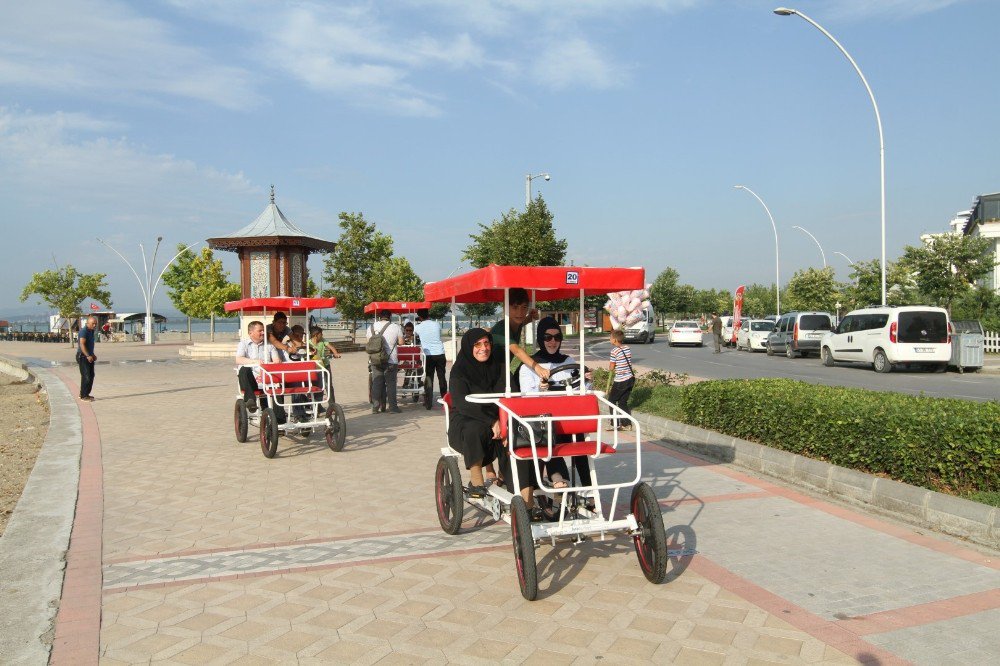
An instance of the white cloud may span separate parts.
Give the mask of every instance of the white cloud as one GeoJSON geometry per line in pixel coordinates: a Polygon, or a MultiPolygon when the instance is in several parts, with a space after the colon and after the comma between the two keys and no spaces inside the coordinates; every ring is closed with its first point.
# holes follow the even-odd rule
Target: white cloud
{"type": "MultiPolygon", "coordinates": [[[[892,17],[900,19],[938,11],[968,0],[879,0],[875,2],[868,0],[834,0],[825,6],[825,10],[832,16],[836,18],[855,20],[878,16],[892,17]]],[[[807,14],[812,15],[808,10],[807,14]]]]}
{"type": "Polygon", "coordinates": [[[165,96],[194,99],[228,108],[239,108],[261,102],[254,91],[248,72],[242,68],[216,64],[204,50],[181,44],[166,23],[139,15],[128,5],[117,2],[86,2],[82,0],[48,0],[44,2],[21,2],[5,11],[0,26],[0,84],[95,96],[154,98],[165,96]]]}
{"type": "Polygon", "coordinates": [[[624,85],[628,73],[602,54],[592,45],[582,38],[572,38],[561,42],[552,44],[543,52],[531,66],[531,77],[544,85],[557,89],[580,87],[603,89],[624,85]]]}

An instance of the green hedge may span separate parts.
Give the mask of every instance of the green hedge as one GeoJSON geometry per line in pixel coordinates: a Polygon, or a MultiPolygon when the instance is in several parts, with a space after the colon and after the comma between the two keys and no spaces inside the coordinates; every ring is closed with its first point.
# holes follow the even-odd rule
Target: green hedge
{"type": "Polygon", "coordinates": [[[822,386],[784,379],[706,381],[685,387],[681,403],[685,422],[806,456],[931,489],[962,493],[1000,491],[1000,402],[981,402],[921,397],[859,389],[822,386]]]}

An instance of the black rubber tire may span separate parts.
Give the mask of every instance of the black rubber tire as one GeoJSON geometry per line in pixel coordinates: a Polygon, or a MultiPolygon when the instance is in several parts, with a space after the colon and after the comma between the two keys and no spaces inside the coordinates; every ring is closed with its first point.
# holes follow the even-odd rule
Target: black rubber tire
{"type": "Polygon", "coordinates": [[[259,437],[261,449],[263,454],[266,458],[273,458],[276,454],[278,442],[279,432],[278,424],[276,415],[273,409],[269,407],[263,410],[261,416],[259,437]]]}
{"type": "Polygon", "coordinates": [[[881,373],[889,373],[893,370],[892,365],[889,361],[884,351],[880,348],[875,350],[873,361],[873,367],[876,372],[881,373]]]}
{"type": "Polygon", "coordinates": [[[237,442],[244,443],[248,440],[248,427],[249,415],[243,399],[237,399],[234,409],[234,425],[237,442]]]}
{"type": "MultiPolygon", "coordinates": [[[[942,373],[946,372],[948,368],[948,364],[944,363],[945,364],[939,364],[934,367],[933,371],[936,373],[942,373]]],[[[964,373],[964,368],[959,366],[960,373],[964,373]]]]}
{"type": "Polygon", "coordinates": [[[331,450],[338,452],[342,450],[344,446],[347,432],[345,415],[342,407],[339,404],[335,403],[329,408],[332,412],[328,414],[328,423],[325,433],[326,442],[331,450]]]}
{"type": "Polygon", "coordinates": [[[797,354],[793,348],[791,344],[786,344],[785,353],[786,358],[793,359],[797,357],[797,354]]]}
{"type": "Polygon", "coordinates": [[[647,344],[649,340],[648,339],[648,333],[644,331],[639,341],[640,344],[647,344]]]}
{"type": "Polygon", "coordinates": [[[668,340],[668,346],[672,348],[675,346],[675,342],[674,344],[673,342],[668,340]]]}
{"type": "Polygon", "coordinates": [[[668,558],[666,536],[661,511],[655,494],[650,486],[645,482],[641,482],[633,488],[630,504],[631,511],[639,526],[640,532],[633,537],[636,554],[645,577],[654,584],[659,584],[665,581],[668,558]]]}
{"type": "Polygon", "coordinates": [[[835,360],[829,347],[823,347],[821,351],[821,356],[824,366],[829,367],[833,367],[835,364],[835,360]]]}
{"type": "Polygon", "coordinates": [[[655,340],[655,332],[650,336],[649,343],[652,344],[655,340]]]}
{"type": "Polygon", "coordinates": [[[767,356],[773,356],[776,354],[775,353],[772,347],[768,342],[766,345],[766,352],[767,356]]]}
{"type": "Polygon", "coordinates": [[[435,500],[439,522],[445,533],[453,535],[459,532],[462,524],[464,508],[464,502],[461,476],[456,456],[441,456],[438,461],[435,473],[435,500]]]}
{"type": "Polygon", "coordinates": [[[433,405],[432,400],[432,396],[426,393],[425,392],[423,399],[423,403],[426,410],[431,410],[433,405]]]}
{"type": "Polygon", "coordinates": [[[521,594],[527,600],[532,601],[537,598],[538,591],[537,568],[534,543],[531,530],[531,520],[525,503],[522,497],[516,495],[511,502],[511,518],[512,540],[515,556],[516,571],[521,594]]]}

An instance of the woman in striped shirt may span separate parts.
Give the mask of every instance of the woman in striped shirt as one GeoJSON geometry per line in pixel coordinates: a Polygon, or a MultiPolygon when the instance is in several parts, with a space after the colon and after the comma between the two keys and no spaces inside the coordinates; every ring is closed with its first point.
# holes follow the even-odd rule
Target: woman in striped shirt
{"type": "MultiPolygon", "coordinates": [[[[626,413],[631,415],[628,405],[629,398],[635,383],[635,375],[631,363],[632,352],[630,348],[624,344],[624,332],[620,330],[613,330],[610,334],[610,340],[612,347],[610,358],[609,371],[614,374],[614,381],[607,399],[626,413]]],[[[626,423],[616,426],[620,430],[631,430],[631,423],[626,423]]],[[[614,430],[616,425],[609,425],[608,430],[614,430]]]]}

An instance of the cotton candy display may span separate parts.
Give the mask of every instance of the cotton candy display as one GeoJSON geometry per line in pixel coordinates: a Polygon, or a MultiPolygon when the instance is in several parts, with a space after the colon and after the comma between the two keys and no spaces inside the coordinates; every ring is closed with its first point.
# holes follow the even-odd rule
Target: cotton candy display
{"type": "Polygon", "coordinates": [[[604,308],[609,314],[610,323],[613,329],[620,329],[632,325],[642,319],[642,311],[650,306],[649,291],[653,285],[649,284],[645,289],[610,293],[604,308]]]}

